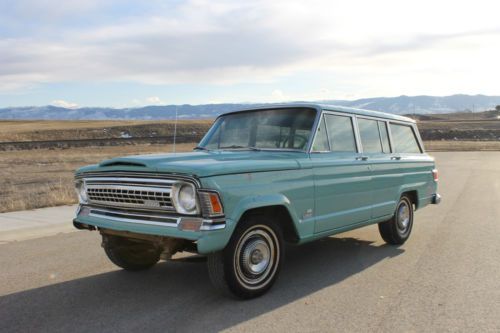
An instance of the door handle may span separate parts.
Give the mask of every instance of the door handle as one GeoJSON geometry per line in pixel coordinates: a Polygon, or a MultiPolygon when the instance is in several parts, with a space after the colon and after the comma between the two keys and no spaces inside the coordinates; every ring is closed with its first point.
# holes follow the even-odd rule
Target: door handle
{"type": "Polygon", "coordinates": [[[368,160],[368,156],[359,156],[361,157],[356,157],[356,160],[361,160],[365,161],[368,160]]]}
{"type": "Polygon", "coordinates": [[[391,160],[401,160],[401,156],[391,156],[391,160]]]}

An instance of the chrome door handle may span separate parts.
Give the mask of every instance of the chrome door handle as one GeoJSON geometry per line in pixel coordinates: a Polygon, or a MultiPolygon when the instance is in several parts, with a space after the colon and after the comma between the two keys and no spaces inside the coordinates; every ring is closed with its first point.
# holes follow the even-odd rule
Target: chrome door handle
{"type": "Polygon", "coordinates": [[[391,160],[401,160],[401,156],[391,156],[391,160]]]}
{"type": "Polygon", "coordinates": [[[361,157],[356,157],[356,160],[361,160],[365,161],[368,160],[368,156],[359,156],[361,157]]]}

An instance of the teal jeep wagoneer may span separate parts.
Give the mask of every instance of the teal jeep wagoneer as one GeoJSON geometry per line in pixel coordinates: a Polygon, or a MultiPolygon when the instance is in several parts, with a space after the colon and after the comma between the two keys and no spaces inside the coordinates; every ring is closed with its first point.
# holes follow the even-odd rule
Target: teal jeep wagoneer
{"type": "Polygon", "coordinates": [[[76,173],[76,187],[80,202],[74,224],[79,229],[98,230],[102,236],[104,250],[111,261],[124,269],[134,271],[150,268],[161,259],[167,260],[178,251],[187,251],[206,255],[210,279],[219,290],[243,298],[252,298],[265,293],[273,284],[283,263],[285,242],[300,244],[378,222],[381,237],[389,244],[403,244],[409,237],[413,224],[414,210],[441,201],[437,191],[438,176],[433,158],[425,153],[415,122],[409,118],[378,112],[315,104],[289,104],[232,112],[218,117],[195,151],[188,153],[136,156],[117,158],[79,169],[76,173]]]}

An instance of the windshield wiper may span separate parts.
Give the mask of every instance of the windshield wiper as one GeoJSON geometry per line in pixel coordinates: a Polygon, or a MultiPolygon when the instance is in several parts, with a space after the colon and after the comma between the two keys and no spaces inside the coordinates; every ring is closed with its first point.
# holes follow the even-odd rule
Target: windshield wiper
{"type": "Polygon", "coordinates": [[[255,151],[259,151],[262,150],[256,147],[245,146],[237,145],[230,145],[232,146],[227,146],[219,147],[219,149],[247,149],[255,151]]]}
{"type": "Polygon", "coordinates": [[[209,151],[209,149],[205,147],[199,146],[197,146],[192,149],[194,150],[200,150],[209,151]]]}

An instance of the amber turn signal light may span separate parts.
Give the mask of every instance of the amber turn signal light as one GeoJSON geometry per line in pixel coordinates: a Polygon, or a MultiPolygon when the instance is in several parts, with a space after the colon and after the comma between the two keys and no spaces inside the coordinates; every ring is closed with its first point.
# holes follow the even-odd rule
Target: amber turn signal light
{"type": "Polygon", "coordinates": [[[220,202],[219,197],[216,193],[210,193],[209,195],[212,213],[215,214],[222,214],[223,210],[222,211],[222,206],[220,202]]]}

